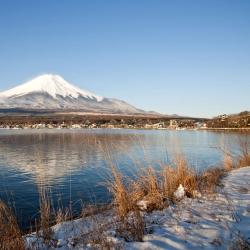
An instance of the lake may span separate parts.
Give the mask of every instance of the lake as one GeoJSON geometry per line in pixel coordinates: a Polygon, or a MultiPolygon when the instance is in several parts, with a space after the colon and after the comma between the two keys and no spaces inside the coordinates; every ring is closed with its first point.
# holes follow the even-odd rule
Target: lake
{"type": "Polygon", "coordinates": [[[184,154],[188,162],[198,170],[219,164],[223,157],[223,149],[229,150],[235,154],[239,151],[238,141],[243,140],[249,140],[250,136],[238,133],[186,130],[182,131],[168,130],[136,130],[114,129],[80,129],[70,130],[66,129],[20,130],[14,130],[0,129],[0,198],[14,207],[23,228],[27,228],[38,215],[39,205],[38,186],[45,184],[49,187],[55,208],[58,205],[67,206],[71,205],[75,215],[80,209],[83,204],[96,204],[110,202],[111,196],[105,184],[110,178],[110,165],[114,164],[124,173],[132,176],[139,167],[151,166],[158,168],[163,164],[169,164],[179,152],[184,154]]]}

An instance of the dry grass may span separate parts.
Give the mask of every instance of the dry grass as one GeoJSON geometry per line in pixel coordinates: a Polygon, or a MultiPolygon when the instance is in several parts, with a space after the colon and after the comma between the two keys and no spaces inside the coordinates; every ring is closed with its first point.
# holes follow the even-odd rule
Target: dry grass
{"type": "Polygon", "coordinates": [[[64,208],[59,208],[55,213],[55,220],[56,224],[58,224],[66,221],[70,219],[71,218],[71,214],[69,208],[63,209],[64,208]]]}
{"type": "Polygon", "coordinates": [[[115,208],[116,207],[118,216],[123,220],[131,211],[135,211],[139,208],[138,203],[140,201],[144,201],[147,205],[146,211],[150,212],[150,211],[162,209],[172,203],[178,202],[174,194],[180,185],[184,186],[185,195],[192,198],[196,196],[198,192],[205,193],[214,193],[217,187],[220,183],[221,178],[234,167],[231,156],[225,154],[223,165],[223,167],[210,168],[201,173],[197,173],[194,168],[189,166],[183,156],[179,155],[175,158],[175,163],[171,166],[162,166],[160,172],[150,167],[145,169],[142,169],[135,180],[122,175],[116,168],[112,167],[113,181],[110,185],[110,189],[113,195],[115,208]]]}
{"type": "Polygon", "coordinates": [[[83,239],[83,244],[87,246],[91,246],[91,249],[99,249],[108,250],[115,249],[115,243],[111,240],[108,239],[106,234],[105,233],[105,227],[100,226],[98,223],[96,223],[93,231],[85,235],[82,235],[83,239]]]}
{"type": "Polygon", "coordinates": [[[116,168],[112,168],[112,172],[114,180],[111,182],[109,182],[110,191],[112,192],[113,196],[113,201],[115,205],[117,212],[118,216],[122,219],[134,208],[132,200],[133,200],[129,192],[128,187],[131,185],[125,185],[123,180],[122,175],[116,168]]]}
{"type": "Polygon", "coordinates": [[[216,192],[216,188],[220,183],[221,180],[224,175],[225,177],[225,170],[221,167],[216,167],[208,169],[207,170],[200,174],[198,179],[199,191],[202,193],[214,193],[216,192]]]}
{"type": "MultiPolygon", "coordinates": [[[[175,192],[181,184],[184,188],[186,196],[191,197],[195,197],[197,192],[206,193],[215,193],[222,177],[237,166],[250,165],[250,158],[245,146],[242,146],[242,153],[237,165],[233,165],[233,158],[229,153],[225,152],[223,161],[221,167],[210,168],[199,174],[190,166],[182,155],[176,156],[174,163],[169,166],[164,165],[158,172],[153,167],[141,168],[135,180],[131,178],[123,175],[113,163],[111,163],[112,180],[108,183],[113,196],[113,202],[119,219],[116,228],[116,232],[127,241],[142,241],[145,231],[145,224],[141,212],[141,208],[138,202],[143,200],[146,204],[146,211],[150,212],[154,210],[158,210],[178,201],[175,197],[175,192]]],[[[94,247],[98,248],[102,245],[102,249],[110,249],[114,248],[113,242],[107,239],[106,230],[105,226],[97,220],[95,223],[96,226],[93,231],[84,236],[84,242],[94,247]]],[[[52,232],[50,230],[50,210],[51,210],[49,198],[45,189],[40,195],[41,201],[41,225],[44,237],[47,240],[51,239],[52,232]]],[[[82,216],[92,216],[100,212],[94,205],[83,211],[82,216]]],[[[56,218],[56,223],[67,220],[68,213],[59,209],[56,218]]],[[[109,155],[109,161],[111,162],[111,158],[109,155]]]]}
{"type": "Polygon", "coordinates": [[[8,208],[1,200],[0,203],[0,249],[3,250],[16,250],[16,249],[20,250],[24,250],[24,242],[22,238],[22,234],[15,217],[12,212],[10,208],[8,208]]]}
{"type": "Polygon", "coordinates": [[[241,153],[239,157],[237,163],[237,165],[240,169],[240,167],[246,167],[250,166],[250,153],[246,150],[243,148],[241,149],[241,153]]]}
{"type": "Polygon", "coordinates": [[[111,205],[113,204],[102,205],[88,204],[90,205],[82,206],[81,214],[80,217],[83,218],[92,216],[106,212],[111,210],[113,206],[111,205]]]}
{"type": "Polygon", "coordinates": [[[162,175],[163,176],[162,180],[163,191],[164,195],[169,201],[173,202],[175,201],[174,192],[176,191],[180,184],[184,187],[187,196],[192,197],[194,196],[194,191],[196,191],[198,187],[198,184],[197,175],[194,169],[188,165],[184,157],[180,155],[178,155],[175,160],[175,166],[167,166],[163,168],[162,175]]]}
{"type": "Polygon", "coordinates": [[[199,179],[193,168],[189,167],[183,156],[176,157],[175,166],[162,166],[161,170],[157,171],[151,167],[140,170],[135,180],[126,176],[124,176],[112,165],[113,182],[109,182],[110,189],[112,193],[117,214],[120,219],[119,227],[117,228],[118,234],[127,241],[142,241],[145,230],[145,226],[141,212],[140,213],[141,208],[139,202],[143,201],[146,206],[145,210],[149,212],[162,209],[172,203],[177,201],[175,198],[174,193],[181,183],[185,189],[186,195],[193,197],[199,186],[199,179]]]}
{"type": "Polygon", "coordinates": [[[39,193],[40,211],[40,227],[42,236],[45,242],[46,243],[47,243],[51,240],[52,236],[51,223],[51,204],[50,193],[47,187],[46,186],[41,184],[39,188],[39,193]]]}
{"type": "Polygon", "coordinates": [[[103,218],[98,216],[99,215],[91,215],[91,230],[86,233],[82,233],[78,239],[75,239],[76,242],[80,243],[88,248],[95,249],[111,250],[111,249],[115,250],[116,249],[122,249],[122,245],[118,244],[116,244],[113,240],[108,237],[107,232],[109,228],[109,224],[108,222],[103,220],[103,218]]]}
{"type": "Polygon", "coordinates": [[[155,177],[151,173],[149,179],[145,178],[146,176],[142,175],[137,181],[127,178],[126,181],[126,185],[124,178],[120,172],[114,167],[112,169],[113,178],[113,182],[109,182],[110,189],[113,194],[114,203],[119,220],[117,227],[117,231],[120,237],[122,237],[127,241],[142,241],[144,235],[145,229],[143,218],[140,212],[138,207],[137,202],[146,195],[149,195],[150,190],[152,194],[156,189],[155,177]],[[150,183],[149,187],[146,183],[150,183]]]}
{"type": "Polygon", "coordinates": [[[245,154],[241,156],[243,156],[241,160],[242,160],[241,164],[243,164],[241,166],[243,167],[250,166],[250,152],[249,151],[245,154]]]}
{"type": "Polygon", "coordinates": [[[230,243],[229,242],[228,250],[250,250],[250,243],[249,239],[246,239],[239,231],[230,243]]]}
{"type": "Polygon", "coordinates": [[[147,203],[148,211],[165,208],[166,201],[175,202],[174,193],[181,183],[185,189],[187,196],[194,197],[194,192],[198,189],[199,183],[199,179],[194,169],[188,165],[183,156],[176,157],[174,166],[162,166],[161,170],[157,171],[151,167],[144,169],[142,169],[138,175],[136,180],[126,178],[116,169],[112,171],[114,179],[111,190],[114,196],[114,200],[118,210],[118,214],[122,217],[132,210],[139,206],[137,206],[138,201],[145,200],[147,203]]]}
{"type": "Polygon", "coordinates": [[[223,162],[223,166],[224,170],[228,172],[229,171],[230,171],[235,167],[233,163],[233,159],[231,155],[229,153],[225,153],[224,156],[223,162]]]}
{"type": "Polygon", "coordinates": [[[133,205],[132,207],[134,208],[138,208],[138,202],[142,200],[146,201],[147,205],[147,211],[151,211],[157,209],[162,209],[164,205],[164,199],[163,194],[161,190],[161,184],[159,176],[159,173],[155,170],[150,167],[145,169],[141,169],[137,179],[133,181],[129,182],[131,183],[129,188],[130,198],[133,205]]]}
{"type": "Polygon", "coordinates": [[[129,216],[125,217],[124,220],[119,223],[116,229],[118,236],[123,238],[128,242],[134,241],[141,242],[143,241],[143,237],[145,233],[145,224],[143,218],[139,209],[136,209],[136,210],[130,213],[129,216]]]}
{"type": "Polygon", "coordinates": [[[250,166],[250,155],[249,148],[250,148],[249,144],[249,140],[246,138],[245,140],[241,140],[239,143],[240,149],[240,155],[237,162],[237,167],[243,167],[250,166]]]}
{"type": "Polygon", "coordinates": [[[246,154],[248,155],[242,155],[238,160],[238,166],[241,167],[245,167],[250,166],[250,154],[246,154]]]}
{"type": "Polygon", "coordinates": [[[222,166],[208,169],[203,172],[199,173],[192,167],[190,167],[185,159],[181,154],[177,156],[173,165],[171,166],[162,166],[160,170],[158,171],[150,167],[141,170],[135,180],[126,176],[124,176],[113,166],[112,168],[113,182],[109,183],[113,194],[114,203],[120,222],[117,231],[121,237],[128,241],[142,241],[145,230],[144,222],[140,210],[145,210],[149,212],[156,210],[162,209],[170,204],[178,202],[177,198],[175,196],[175,192],[181,184],[184,187],[185,195],[192,198],[196,197],[200,193],[214,193],[222,178],[226,173],[234,168],[232,158],[228,153],[224,158],[222,166]],[[146,209],[140,207],[140,201],[143,201],[146,205],[146,209]]]}

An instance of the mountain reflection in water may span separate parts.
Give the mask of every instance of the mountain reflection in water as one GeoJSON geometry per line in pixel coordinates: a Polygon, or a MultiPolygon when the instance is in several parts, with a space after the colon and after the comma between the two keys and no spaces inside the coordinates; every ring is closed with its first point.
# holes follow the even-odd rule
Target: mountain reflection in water
{"type": "Polygon", "coordinates": [[[110,160],[123,172],[130,175],[136,172],[139,166],[151,166],[158,167],[162,164],[169,164],[176,153],[183,153],[191,165],[199,169],[217,164],[224,154],[217,148],[226,147],[235,152],[238,150],[237,142],[239,137],[245,138],[245,135],[234,133],[217,133],[205,131],[184,131],[122,130],[95,129],[71,130],[7,130],[1,129],[0,134],[0,199],[13,202],[24,226],[36,217],[39,206],[37,184],[44,183],[50,187],[52,196],[55,202],[60,199],[61,203],[66,206],[71,202],[75,211],[79,211],[81,202],[93,203],[106,202],[110,199],[110,195],[104,184],[110,176],[109,166],[110,160]]]}

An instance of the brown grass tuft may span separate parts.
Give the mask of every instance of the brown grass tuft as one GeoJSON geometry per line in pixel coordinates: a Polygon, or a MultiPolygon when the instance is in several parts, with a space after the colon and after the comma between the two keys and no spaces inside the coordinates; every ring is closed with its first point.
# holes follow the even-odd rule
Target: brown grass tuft
{"type": "Polygon", "coordinates": [[[192,167],[188,166],[188,165],[184,157],[180,155],[176,157],[175,163],[175,167],[169,166],[164,167],[162,172],[163,178],[162,177],[163,191],[164,195],[169,201],[173,202],[175,201],[174,192],[176,191],[180,184],[184,187],[187,196],[192,197],[193,197],[194,193],[194,191],[196,191],[198,187],[197,176],[195,171],[192,167]]]}
{"type": "Polygon", "coordinates": [[[245,150],[241,151],[241,154],[238,159],[237,163],[237,167],[245,167],[250,166],[250,153],[247,151],[243,151],[245,150]]]}
{"type": "Polygon", "coordinates": [[[248,239],[243,236],[240,232],[238,232],[230,243],[229,242],[228,250],[250,250],[250,241],[248,237],[248,239]]]}
{"type": "Polygon", "coordinates": [[[250,166],[250,154],[249,150],[250,146],[249,143],[249,139],[246,137],[245,139],[241,139],[239,142],[240,151],[240,155],[237,162],[237,167],[243,167],[250,166]]]}
{"type": "Polygon", "coordinates": [[[132,200],[133,206],[134,208],[138,208],[137,202],[142,200],[146,201],[147,205],[147,211],[151,211],[157,209],[162,209],[164,205],[164,199],[163,194],[161,190],[161,182],[159,174],[157,171],[150,167],[140,171],[142,172],[139,175],[137,180],[133,181],[131,186],[130,189],[130,196],[132,200]]]}
{"type": "Polygon", "coordinates": [[[42,236],[45,242],[46,243],[47,243],[51,240],[52,236],[52,230],[50,226],[51,220],[51,201],[48,188],[44,185],[41,184],[39,188],[39,193],[40,211],[40,223],[42,236]]]}
{"type": "Polygon", "coordinates": [[[56,224],[58,224],[66,221],[70,219],[71,217],[69,208],[63,209],[64,208],[59,208],[56,212],[55,216],[55,220],[56,224]]]}
{"type": "Polygon", "coordinates": [[[109,228],[109,222],[103,220],[103,218],[102,218],[97,215],[92,215],[91,218],[91,223],[92,227],[91,230],[86,233],[82,233],[79,239],[75,239],[75,241],[82,244],[88,248],[95,249],[100,249],[109,250],[114,249],[112,250],[118,249],[122,249],[122,245],[120,244],[115,243],[112,239],[108,237],[107,232],[109,228]]]}
{"type": "Polygon", "coordinates": [[[100,205],[92,204],[93,205],[89,204],[85,206],[82,206],[81,213],[80,217],[83,218],[87,217],[92,216],[103,213],[107,211],[110,211],[113,207],[113,205],[111,204],[100,205]]]}
{"type": "Polygon", "coordinates": [[[199,191],[203,193],[213,193],[216,191],[216,187],[220,184],[220,181],[223,176],[225,176],[225,172],[224,168],[218,167],[214,167],[216,168],[210,168],[208,169],[203,173],[199,176],[199,180],[198,183],[199,187],[199,191]]]}
{"type": "Polygon", "coordinates": [[[131,211],[133,207],[131,195],[130,197],[129,192],[124,183],[121,173],[120,174],[116,168],[113,168],[112,171],[114,181],[110,183],[110,189],[113,194],[114,203],[117,211],[118,216],[122,219],[127,215],[129,211],[131,211]]]}
{"type": "Polygon", "coordinates": [[[116,230],[119,236],[125,239],[125,241],[129,242],[132,241],[142,242],[143,241],[143,237],[145,233],[145,224],[143,218],[139,209],[136,209],[136,210],[130,213],[129,216],[125,217],[125,219],[119,223],[118,222],[118,226],[116,230]]]}
{"type": "Polygon", "coordinates": [[[142,215],[141,215],[138,207],[137,202],[146,195],[152,197],[152,193],[157,189],[156,187],[155,178],[151,174],[149,179],[145,178],[143,175],[139,177],[137,181],[134,181],[128,178],[127,179],[127,185],[125,185],[125,181],[121,173],[119,173],[117,169],[113,168],[112,171],[114,181],[110,184],[110,189],[113,194],[115,207],[119,220],[117,228],[117,233],[127,241],[142,241],[143,236],[145,227],[142,215]],[[147,186],[146,182],[152,185],[147,186]],[[148,192],[151,191],[151,193],[148,192]]]}
{"type": "Polygon", "coordinates": [[[246,155],[239,156],[241,157],[238,159],[238,167],[245,167],[250,166],[250,154],[246,155]]]}
{"type": "Polygon", "coordinates": [[[0,249],[5,250],[14,250],[18,249],[19,250],[23,250],[25,249],[24,244],[24,242],[22,238],[22,234],[15,217],[12,212],[10,208],[8,208],[1,200],[0,203],[0,249]]]}
{"type": "Polygon", "coordinates": [[[131,211],[136,211],[138,208],[138,202],[143,200],[145,202],[147,212],[162,209],[171,203],[176,201],[174,194],[180,184],[184,187],[187,196],[193,197],[199,186],[199,180],[197,175],[193,168],[189,166],[182,155],[176,158],[175,166],[162,166],[162,170],[157,171],[151,167],[141,169],[135,181],[130,178],[125,178],[116,168],[112,167],[113,181],[110,186],[113,194],[115,206],[116,206],[118,215],[122,219],[131,211]]]}
{"type": "Polygon", "coordinates": [[[231,171],[234,167],[232,156],[228,153],[225,153],[224,156],[223,163],[223,167],[225,171],[231,171]]]}

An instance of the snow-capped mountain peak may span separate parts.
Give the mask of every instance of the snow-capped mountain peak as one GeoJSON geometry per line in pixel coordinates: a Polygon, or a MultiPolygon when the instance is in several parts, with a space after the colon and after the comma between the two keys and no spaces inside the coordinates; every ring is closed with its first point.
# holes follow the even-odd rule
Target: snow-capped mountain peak
{"type": "Polygon", "coordinates": [[[103,100],[103,97],[94,94],[88,91],[82,90],[76,87],[68,82],[59,75],[48,74],[44,74],[37,77],[23,84],[11,89],[4,92],[0,93],[0,97],[1,96],[6,98],[19,97],[29,94],[36,93],[45,93],[56,99],[57,96],[66,97],[77,98],[81,96],[85,98],[97,100],[99,102],[103,100]]]}
{"type": "Polygon", "coordinates": [[[16,110],[41,111],[45,112],[48,111],[66,111],[64,112],[73,111],[77,111],[94,113],[123,114],[141,114],[146,112],[139,109],[121,100],[103,97],[81,89],[71,84],[58,75],[48,74],[43,74],[23,84],[6,91],[0,93],[0,111],[5,109],[5,112],[16,110]]]}

